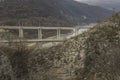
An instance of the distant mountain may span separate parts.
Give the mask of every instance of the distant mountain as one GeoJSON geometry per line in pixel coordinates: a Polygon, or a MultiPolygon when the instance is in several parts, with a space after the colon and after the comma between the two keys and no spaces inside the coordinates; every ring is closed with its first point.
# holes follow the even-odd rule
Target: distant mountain
{"type": "Polygon", "coordinates": [[[119,3],[115,3],[107,4],[99,4],[99,7],[101,5],[105,8],[112,10],[116,11],[114,12],[119,12],[120,10],[120,1],[119,3]]]}
{"type": "Polygon", "coordinates": [[[104,9],[100,7],[87,5],[88,4],[79,3],[75,1],[71,0],[1,0],[0,5],[0,25],[19,25],[36,26],[74,26],[79,24],[92,23],[97,22],[95,21],[100,21],[104,20],[104,19],[112,14],[112,12],[108,10],[104,9]]]}

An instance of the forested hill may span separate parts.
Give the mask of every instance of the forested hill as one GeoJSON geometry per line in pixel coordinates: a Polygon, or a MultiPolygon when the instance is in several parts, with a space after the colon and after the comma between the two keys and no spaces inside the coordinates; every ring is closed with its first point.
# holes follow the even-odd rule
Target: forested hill
{"type": "Polygon", "coordinates": [[[90,23],[103,20],[107,17],[111,15],[112,13],[111,11],[98,7],[76,2],[77,1],[69,0],[1,0],[0,5],[0,25],[20,25],[35,26],[39,26],[37,25],[44,26],[74,26],[78,24],[89,23],[90,23]]]}

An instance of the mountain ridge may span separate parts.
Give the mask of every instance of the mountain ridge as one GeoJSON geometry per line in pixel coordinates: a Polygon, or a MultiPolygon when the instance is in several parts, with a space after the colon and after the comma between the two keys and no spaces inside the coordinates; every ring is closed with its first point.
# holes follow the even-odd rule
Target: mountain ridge
{"type": "Polygon", "coordinates": [[[22,0],[5,0],[0,2],[0,25],[23,25],[34,26],[32,25],[39,26],[37,25],[44,26],[73,26],[86,23],[91,23],[104,20],[106,18],[111,15],[112,15],[112,11],[107,10],[96,6],[92,6],[85,4],[79,3],[75,1],[71,0],[60,0],[62,1],[56,0],[22,0]]]}

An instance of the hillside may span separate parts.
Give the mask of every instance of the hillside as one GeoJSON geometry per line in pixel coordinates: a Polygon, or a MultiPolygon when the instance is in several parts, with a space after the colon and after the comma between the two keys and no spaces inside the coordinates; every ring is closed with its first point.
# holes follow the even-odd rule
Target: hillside
{"type": "Polygon", "coordinates": [[[119,55],[120,49],[120,13],[118,13],[102,23],[97,25],[84,33],[70,39],[66,41],[59,45],[51,47],[52,48],[38,49],[33,49],[29,50],[22,45],[17,50],[17,45],[14,50],[14,48],[0,47],[0,79],[3,80],[119,80],[120,72],[120,68],[119,70],[120,64],[120,53],[119,55]]]}
{"type": "MultiPolygon", "coordinates": [[[[52,75],[52,77],[56,78],[55,80],[95,80],[119,80],[120,72],[119,68],[120,66],[120,49],[120,13],[118,13],[102,23],[97,25],[86,32],[78,36],[66,41],[62,44],[51,48],[50,49],[46,49],[42,51],[38,51],[38,53],[47,54],[53,54],[56,56],[54,57],[52,56],[55,62],[54,63],[55,69],[53,66],[48,73],[52,75]],[[51,74],[51,69],[53,72],[56,68],[56,64],[57,65],[57,69],[62,71],[56,72],[55,72],[51,74]],[[69,75],[69,77],[67,76],[65,75],[69,75]],[[67,79],[64,78],[67,77],[67,79]],[[66,73],[64,72],[67,71],[66,73]],[[62,73],[62,78],[61,76],[62,73]],[[58,78],[60,79],[57,79],[58,78]]],[[[51,60],[51,58],[47,58],[50,60],[51,60]]]]}
{"type": "Polygon", "coordinates": [[[80,24],[89,23],[93,23],[97,21],[101,21],[112,14],[112,12],[108,10],[95,6],[91,6],[86,4],[75,2],[77,1],[69,0],[1,0],[0,5],[0,25],[21,25],[36,26],[40,25],[41,26],[74,26],[80,24]]]}

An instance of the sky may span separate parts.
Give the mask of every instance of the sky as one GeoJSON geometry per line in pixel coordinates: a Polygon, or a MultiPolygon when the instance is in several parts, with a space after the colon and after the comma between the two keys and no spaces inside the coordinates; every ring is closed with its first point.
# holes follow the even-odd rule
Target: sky
{"type": "Polygon", "coordinates": [[[96,4],[105,3],[109,3],[107,4],[112,3],[116,3],[120,2],[120,0],[75,0],[77,1],[84,2],[92,4],[96,4]]]}
{"type": "Polygon", "coordinates": [[[120,0],[75,0],[78,1],[92,5],[96,5],[99,6],[109,9],[113,9],[114,8],[119,11],[120,11],[120,0]]]}

